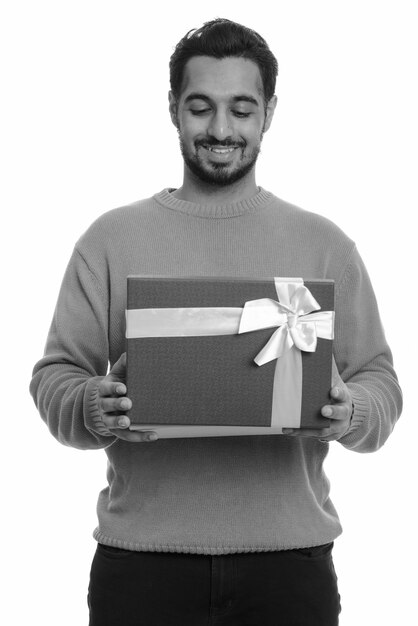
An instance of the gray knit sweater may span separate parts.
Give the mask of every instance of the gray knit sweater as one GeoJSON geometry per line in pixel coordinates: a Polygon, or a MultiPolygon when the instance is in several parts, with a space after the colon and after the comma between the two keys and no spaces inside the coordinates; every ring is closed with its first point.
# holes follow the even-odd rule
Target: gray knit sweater
{"type": "Polygon", "coordinates": [[[338,443],[358,452],[374,451],[384,444],[400,413],[402,400],[369,278],[353,242],[328,220],[289,204],[262,189],[251,199],[222,206],[200,205],[177,199],[166,189],[153,197],[106,213],[97,219],[77,243],[66,270],[47,341],[45,355],[35,366],[30,390],[39,411],[51,432],[61,443],[81,449],[104,448],[108,458],[107,484],[98,496],[98,525],[93,536],[102,543],[137,550],[222,554],[237,552],[268,551],[316,545],[332,541],[341,533],[341,525],[329,495],[330,486],[322,466],[329,446],[310,438],[292,438],[283,435],[170,439],[161,439],[152,443],[131,443],[116,438],[101,422],[97,404],[97,384],[125,350],[126,278],[128,274],[261,277],[286,276],[335,279],[336,289],[336,313],[334,353],[339,372],[353,394],[354,410],[351,426],[338,443]]]}

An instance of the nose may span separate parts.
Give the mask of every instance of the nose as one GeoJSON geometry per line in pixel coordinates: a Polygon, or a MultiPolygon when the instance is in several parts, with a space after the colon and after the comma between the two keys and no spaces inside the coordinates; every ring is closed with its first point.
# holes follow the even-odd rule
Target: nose
{"type": "Polygon", "coordinates": [[[212,136],[219,141],[224,140],[232,135],[232,131],[229,117],[226,111],[218,109],[211,118],[210,124],[208,129],[208,133],[212,136]]]}

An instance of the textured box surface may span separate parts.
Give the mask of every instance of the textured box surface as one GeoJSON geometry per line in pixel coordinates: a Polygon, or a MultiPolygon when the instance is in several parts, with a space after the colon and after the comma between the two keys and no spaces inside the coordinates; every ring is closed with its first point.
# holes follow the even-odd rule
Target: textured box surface
{"type": "MultiPolygon", "coordinates": [[[[253,360],[277,328],[269,328],[241,334],[212,336],[131,338],[127,340],[127,379],[128,395],[134,404],[128,414],[133,424],[208,425],[265,427],[271,425],[273,383],[276,359],[259,367],[253,360]]],[[[262,298],[278,299],[273,279],[209,278],[205,277],[181,278],[129,276],[128,281],[127,309],[194,307],[243,307],[246,301],[262,298]]],[[[332,341],[319,338],[315,353],[302,352],[303,380],[301,427],[322,428],[329,425],[329,420],[320,415],[320,408],[329,401],[331,378],[332,341]]],[[[305,284],[324,311],[334,310],[334,281],[305,280],[305,284]]]]}

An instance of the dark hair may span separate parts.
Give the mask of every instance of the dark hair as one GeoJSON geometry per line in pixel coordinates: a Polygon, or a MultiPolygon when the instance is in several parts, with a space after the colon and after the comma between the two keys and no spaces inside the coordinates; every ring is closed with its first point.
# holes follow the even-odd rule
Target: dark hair
{"type": "Polygon", "coordinates": [[[189,31],[178,43],[170,59],[170,85],[175,98],[179,99],[185,65],[189,59],[195,56],[208,56],[220,59],[227,57],[240,57],[251,60],[257,64],[262,78],[265,105],[274,94],[277,74],[278,74],[278,63],[265,40],[256,32],[246,27],[227,19],[218,18],[204,24],[201,28],[189,31]]]}

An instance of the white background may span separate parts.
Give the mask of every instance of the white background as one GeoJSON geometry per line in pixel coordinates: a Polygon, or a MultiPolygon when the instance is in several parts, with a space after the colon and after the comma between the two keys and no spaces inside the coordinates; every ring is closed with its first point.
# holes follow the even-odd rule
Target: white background
{"type": "Polygon", "coordinates": [[[341,626],[411,624],[416,615],[416,481],[417,429],[413,407],[413,378],[415,366],[416,250],[414,219],[417,208],[417,24],[414,1],[341,1],[209,2],[141,3],[133,1],[24,1],[4,2],[0,17],[2,107],[1,120],[3,328],[2,529],[2,571],[6,576],[7,592],[0,609],[9,615],[1,621],[8,626],[39,623],[45,626],[80,626],[88,622],[86,598],[90,564],[96,544],[90,534],[96,524],[95,504],[99,490],[105,485],[106,458],[103,451],[79,451],[62,446],[48,433],[27,391],[33,365],[41,357],[61,279],[75,241],[96,217],[105,211],[181,183],[182,163],[167,108],[168,60],[176,42],[189,30],[216,16],[227,17],[254,28],[266,38],[279,61],[278,106],[272,127],[266,135],[258,166],[257,182],[290,202],[329,217],[357,242],[374,284],[385,328],[405,396],[404,414],[384,448],[374,454],[356,454],[332,443],[326,469],[332,484],[331,494],[345,530],[333,549],[343,606],[341,626]]]}

